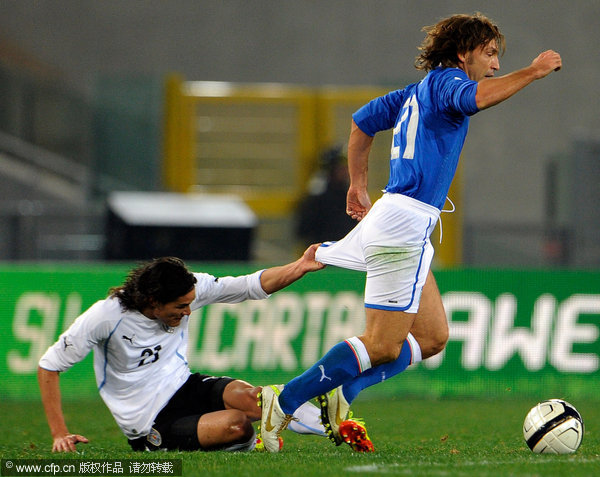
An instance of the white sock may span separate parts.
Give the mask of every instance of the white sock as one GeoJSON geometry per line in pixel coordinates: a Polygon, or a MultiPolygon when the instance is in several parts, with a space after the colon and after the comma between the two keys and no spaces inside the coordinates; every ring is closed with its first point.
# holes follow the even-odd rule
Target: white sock
{"type": "Polygon", "coordinates": [[[372,367],[369,355],[367,350],[363,342],[356,336],[344,340],[352,347],[352,348],[356,354],[358,360],[360,364],[360,372],[364,372],[372,367]]]}
{"type": "Polygon", "coordinates": [[[422,361],[422,354],[421,349],[419,344],[412,334],[408,332],[407,339],[407,340],[410,346],[412,354],[411,364],[414,364],[419,362],[422,361]]]}
{"type": "Polygon", "coordinates": [[[326,436],[325,430],[321,422],[321,413],[319,407],[318,407],[310,402],[305,402],[294,412],[293,416],[299,420],[297,421],[292,420],[287,427],[292,431],[301,434],[312,434],[326,436]]]}

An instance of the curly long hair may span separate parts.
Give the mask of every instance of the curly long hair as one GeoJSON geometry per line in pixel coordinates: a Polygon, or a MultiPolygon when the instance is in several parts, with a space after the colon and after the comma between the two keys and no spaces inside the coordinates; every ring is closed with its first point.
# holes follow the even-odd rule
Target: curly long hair
{"type": "Polygon", "coordinates": [[[496,40],[500,56],[505,51],[505,39],[498,26],[481,13],[477,12],[471,15],[463,14],[453,15],[440,21],[434,25],[423,27],[422,31],[426,32],[426,36],[419,48],[421,52],[416,58],[415,67],[420,70],[430,71],[438,66],[449,67],[456,67],[459,63],[458,54],[463,54],[485,45],[491,41],[496,40]]]}
{"type": "Polygon", "coordinates": [[[197,279],[187,268],[181,259],[174,257],[164,257],[150,261],[135,268],[130,271],[125,281],[121,286],[113,287],[109,290],[109,296],[118,298],[124,310],[133,310],[142,311],[154,302],[164,304],[174,301],[178,298],[187,294],[192,290],[197,279]]]}

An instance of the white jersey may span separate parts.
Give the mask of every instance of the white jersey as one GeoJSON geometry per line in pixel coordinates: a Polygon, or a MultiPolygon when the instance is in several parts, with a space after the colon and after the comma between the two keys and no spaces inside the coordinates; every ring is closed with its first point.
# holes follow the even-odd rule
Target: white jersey
{"type": "MultiPolygon", "coordinates": [[[[158,320],[149,319],[138,311],[123,311],[119,299],[109,298],[97,302],[75,320],[72,324],[46,352],[38,363],[43,369],[62,372],[85,358],[90,350],[94,349],[94,369],[99,392],[124,434],[131,439],[148,434],[156,416],[174,394],[185,382],[191,373],[187,362],[188,328],[189,317],[185,317],[177,328],[169,328],[158,320]]],[[[192,311],[212,303],[236,303],[251,299],[263,299],[269,296],[260,286],[260,271],[249,275],[217,278],[208,274],[196,273],[195,298],[190,307],[192,311]]]]}

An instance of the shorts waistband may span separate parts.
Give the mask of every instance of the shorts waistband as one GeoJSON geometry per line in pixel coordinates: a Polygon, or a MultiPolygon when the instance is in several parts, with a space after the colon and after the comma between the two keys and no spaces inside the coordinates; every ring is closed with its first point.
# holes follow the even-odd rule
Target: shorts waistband
{"type": "Polygon", "coordinates": [[[396,193],[384,192],[383,196],[379,199],[387,202],[401,204],[405,207],[415,209],[431,217],[434,222],[438,220],[441,212],[438,208],[431,205],[405,195],[396,193]]]}

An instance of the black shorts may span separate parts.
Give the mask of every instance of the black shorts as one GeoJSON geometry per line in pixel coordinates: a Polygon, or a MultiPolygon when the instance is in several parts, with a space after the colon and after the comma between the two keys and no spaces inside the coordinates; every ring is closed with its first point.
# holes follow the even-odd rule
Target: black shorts
{"type": "Polygon", "coordinates": [[[156,417],[150,434],[136,439],[130,439],[129,443],[133,450],[137,451],[166,449],[171,450],[196,450],[200,449],[197,433],[197,423],[201,416],[208,413],[225,409],[223,398],[224,388],[235,379],[227,377],[217,377],[195,373],[191,375],[188,379],[177,391],[156,417]]]}

